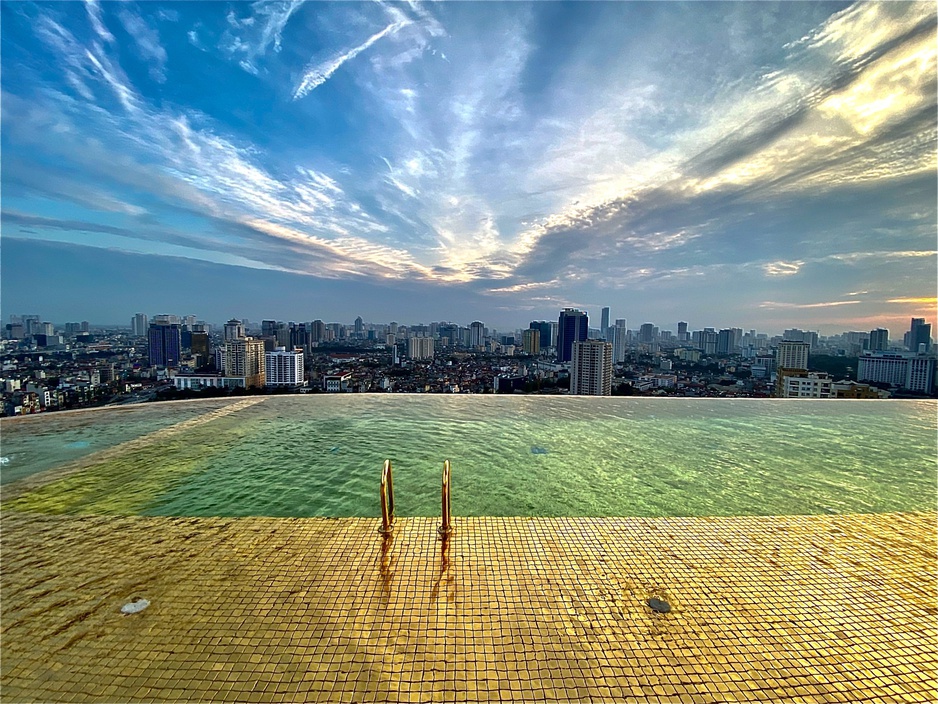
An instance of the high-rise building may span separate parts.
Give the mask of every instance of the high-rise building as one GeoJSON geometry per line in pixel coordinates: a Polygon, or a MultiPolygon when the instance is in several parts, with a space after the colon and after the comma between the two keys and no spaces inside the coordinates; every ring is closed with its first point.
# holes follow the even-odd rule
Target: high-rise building
{"type": "Polygon", "coordinates": [[[655,326],[651,323],[645,323],[641,325],[639,332],[639,341],[642,343],[652,343],[655,339],[655,326]]]}
{"type": "Polygon", "coordinates": [[[148,317],[142,313],[136,313],[131,322],[132,335],[140,337],[146,336],[148,333],[148,317]]]}
{"type": "Polygon", "coordinates": [[[610,341],[613,346],[613,359],[614,363],[625,363],[628,335],[627,323],[626,319],[616,319],[614,326],[610,327],[611,337],[610,341]]]}
{"type": "Polygon", "coordinates": [[[277,321],[267,319],[269,320],[262,320],[261,327],[262,337],[275,337],[277,328],[277,321]]]}
{"type": "Polygon", "coordinates": [[[434,356],[434,342],[433,338],[425,337],[411,337],[408,341],[408,354],[411,359],[419,360],[420,359],[432,359],[434,356]]]}
{"type": "Polygon", "coordinates": [[[559,363],[571,362],[572,358],[573,342],[584,341],[588,338],[588,314],[584,311],[580,311],[576,309],[567,308],[561,312],[558,320],[557,349],[559,363]]]}
{"type": "Polygon", "coordinates": [[[469,346],[473,348],[481,348],[484,343],[484,323],[477,321],[470,323],[469,330],[469,346]]]}
{"type": "Polygon", "coordinates": [[[198,356],[202,355],[207,362],[210,351],[209,338],[207,333],[203,332],[190,332],[190,349],[192,354],[198,356]]]}
{"type": "Polygon", "coordinates": [[[706,328],[702,331],[694,331],[692,338],[693,345],[701,350],[706,355],[716,354],[718,339],[718,334],[711,328],[706,328]]]}
{"type": "Polygon", "coordinates": [[[683,321],[678,323],[677,329],[678,337],[679,341],[688,341],[688,323],[683,321]]]}
{"type": "Polygon", "coordinates": [[[161,323],[153,322],[148,329],[148,349],[150,366],[175,367],[179,365],[182,347],[180,326],[176,323],[161,323]]]}
{"type": "Polygon", "coordinates": [[[572,358],[570,378],[570,394],[585,395],[607,396],[611,395],[613,368],[613,347],[611,343],[597,340],[587,340],[583,341],[574,341],[572,345],[572,358]]]}
{"type": "Polygon", "coordinates": [[[226,341],[241,339],[245,337],[245,327],[241,320],[235,319],[230,319],[224,326],[224,340],[226,341]]]}
{"type": "Polygon", "coordinates": [[[523,330],[522,337],[524,353],[529,355],[536,356],[540,354],[540,331],[533,329],[523,330]]]}
{"type": "Polygon", "coordinates": [[[265,386],[266,371],[264,341],[251,338],[242,338],[227,341],[225,345],[225,351],[224,368],[226,376],[244,378],[244,384],[246,388],[265,386]]]}
{"type": "Polygon", "coordinates": [[[304,355],[302,349],[287,350],[283,347],[277,347],[274,351],[265,353],[265,385],[269,387],[298,387],[304,385],[304,355]]]}
{"type": "Polygon", "coordinates": [[[736,329],[723,329],[719,331],[717,341],[716,354],[730,355],[736,353],[738,346],[738,337],[737,332],[742,333],[736,329]]]}
{"type": "Polygon", "coordinates": [[[363,320],[360,316],[355,319],[354,324],[354,332],[357,337],[362,337],[364,330],[364,325],[363,320]]]}
{"type": "Polygon", "coordinates": [[[311,322],[310,337],[311,344],[322,342],[325,338],[325,323],[321,320],[318,319],[311,322]]]}
{"type": "Polygon", "coordinates": [[[783,340],[788,341],[808,343],[810,349],[814,349],[818,344],[818,333],[810,331],[803,331],[799,329],[789,329],[784,331],[783,336],[783,340]]]}
{"type": "Polygon", "coordinates": [[[902,353],[870,352],[859,355],[857,381],[869,381],[888,384],[912,391],[927,393],[933,389],[936,365],[936,359],[933,355],[902,353]]]}
{"type": "Polygon", "coordinates": [[[532,321],[529,326],[530,329],[537,330],[539,331],[540,335],[539,345],[542,350],[553,347],[552,326],[550,322],[546,321],[532,321]]]}
{"type": "Polygon", "coordinates": [[[925,352],[929,352],[931,345],[931,325],[925,323],[925,318],[912,318],[910,331],[907,335],[907,340],[906,345],[911,353],[925,352]]]}
{"type": "Polygon", "coordinates": [[[783,341],[778,344],[776,363],[776,367],[780,370],[785,369],[806,371],[808,367],[809,350],[811,346],[806,342],[783,341]]]}
{"type": "Polygon", "coordinates": [[[889,333],[888,329],[878,328],[873,330],[869,334],[869,345],[868,349],[871,351],[886,351],[889,346],[889,333]]]}
{"type": "Polygon", "coordinates": [[[601,311],[601,333],[604,339],[606,338],[607,332],[610,322],[610,307],[603,307],[601,311]]]}

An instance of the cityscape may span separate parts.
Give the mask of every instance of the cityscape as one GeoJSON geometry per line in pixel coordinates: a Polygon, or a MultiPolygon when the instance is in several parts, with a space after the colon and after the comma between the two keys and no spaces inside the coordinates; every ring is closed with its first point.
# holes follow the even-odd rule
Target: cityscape
{"type": "Polygon", "coordinates": [[[938,702],[938,93],[938,3],[918,0],[738,0],[734,2],[323,0],[0,0],[0,704],[19,702],[422,703],[834,704],[938,702]]]}
{"type": "Polygon", "coordinates": [[[793,328],[776,335],[738,328],[692,330],[687,322],[678,322],[672,330],[662,330],[651,322],[629,329],[627,319],[611,317],[610,307],[604,307],[597,326],[585,310],[563,309],[556,321],[532,321],[527,328],[500,332],[477,320],[466,325],[447,322],[425,324],[367,323],[359,316],[352,324],[235,319],[212,325],[193,316],[135,314],[126,328],[93,328],[88,321],[55,325],[35,315],[12,316],[0,341],[4,416],[75,408],[243,393],[476,393],[681,396],[686,397],[881,398],[936,397],[936,356],[929,322],[915,317],[900,341],[883,328],[828,336],[793,328]]]}

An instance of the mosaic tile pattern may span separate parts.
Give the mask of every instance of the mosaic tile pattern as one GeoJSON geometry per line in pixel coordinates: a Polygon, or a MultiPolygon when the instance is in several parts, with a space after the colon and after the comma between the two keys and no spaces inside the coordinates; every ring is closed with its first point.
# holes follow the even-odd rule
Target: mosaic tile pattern
{"type": "Polygon", "coordinates": [[[454,535],[444,543],[436,539],[437,518],[399,519],[393,537],[381,538],[376,519],[221,519],[48,516],[5,511],[0,521],[2,621],[2,701],[320,701],[363,702],[522,701],[541,700],[673,702],[777,701],[796,702],[921,702],[937,700],[936,514],[667,519],[615,518],[456,518],[454,535]],[[121,606],[137,597],[147,598],[151,606],[137,614],[121,615],[121,606]],[[652,597],[669,603],[670,613],[656,613],[646,603],[652,597]]]}

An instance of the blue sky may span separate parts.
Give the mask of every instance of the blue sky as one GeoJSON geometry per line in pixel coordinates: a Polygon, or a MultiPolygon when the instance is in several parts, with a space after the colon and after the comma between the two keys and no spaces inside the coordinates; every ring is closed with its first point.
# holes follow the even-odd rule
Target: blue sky
{"type": "Polygon", "coordinates": [[[596,317],[605,304],[631,324],[752,327],[773,332],[796,326],[830,332],[887,325],[898,338],[912,315],[936,318],[936,9],[934,3],[555,3],[93,2],[37,3],[2,1],[2,313],[40,313],[44,319],[124,322],[136,311],[228,317],[386,321],[480,320],[504,330],[556,315],[563,306],[583,307],[596,317]]]}

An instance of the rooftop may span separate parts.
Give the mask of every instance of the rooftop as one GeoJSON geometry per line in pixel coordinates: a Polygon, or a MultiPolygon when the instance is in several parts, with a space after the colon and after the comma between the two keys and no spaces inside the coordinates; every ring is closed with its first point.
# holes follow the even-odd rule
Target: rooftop
{"type": "Polygon", "coordinates": [[[6,701],[524,701],[541,700],[695,702],[784,700],[806,702],[927,701],[937,696],[938,646],[936,639],[935,513],[727,518],[456,518],[454,534],[444,542],[437,537],[437,518],[400,518],[391,537],[378,534],[378,519],[179,518],[50,516],[6,511],[2,515],[3,693],[6,701]],[[138,597],[149,600],[148,609],[126,616],[120,608],[138,597]]]}

